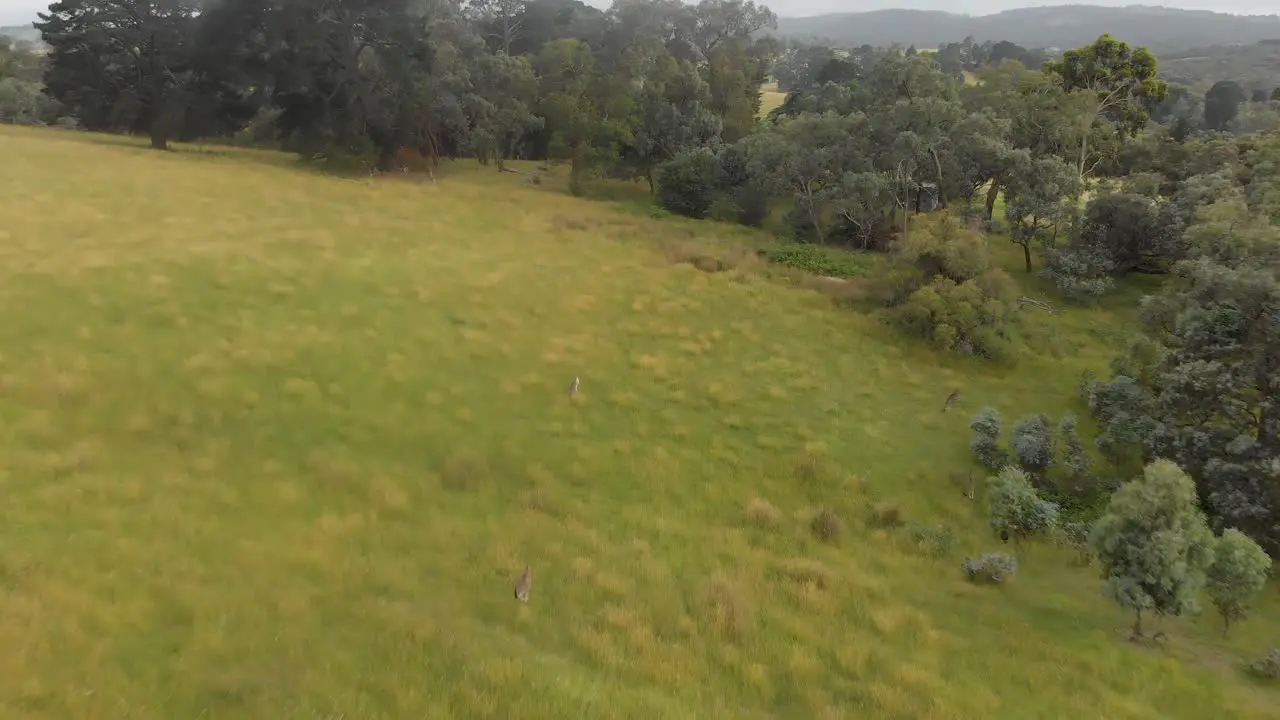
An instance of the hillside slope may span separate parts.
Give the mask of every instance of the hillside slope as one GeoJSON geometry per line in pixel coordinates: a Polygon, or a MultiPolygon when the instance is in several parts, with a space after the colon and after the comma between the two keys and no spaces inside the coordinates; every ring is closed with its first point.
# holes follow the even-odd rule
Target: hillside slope
{"type": "Polygon", "coordinates": [[[286,156],[233,151],[153,153],[117,137],[0,128],[0,218],[0,529],[0,703],[7,717],[141,718],[236,717],[746,718],[750,717],[1240,719],[1280,716],[1280,695],[1241,680],[1234,663],[1262,652],[1278,630],[1276,593],[1227,641],[1212,618],[1164,624],[1174,640],[1157,650],[1123,642],[1127,619],[1099,596],[1097,578],[1048,545],[1025,550],[1023,574],[998,589],[968,584],[959,569],[962,556],[1001,547],[953,479],[968,472],[968,417],[988,403],[1006,414],[1077,411],[1070,392],[1081,370],[1101,371],[1124,337],[1123,318],[1101,309],[1035,316],[1043,349],[1010,369],[940,357],[815,294],[766,281],[742,269],[708,274],[669,260],[681,248],[766,242],[734,227],[660,220],[523,184],[520,178],[467,164],[446,167],[437,182],[345,180],[297,170],[286,156]],[[939,558],[922,554],[911,530],[943,526],[957,543],[939,558]],[[534,568],[530,603],[515,602],[511,584],[526,562],[534,568]],[[823,508],[839,519],[828,543],[813,537],[810,521],[823,508]],[[956,410],[939,412],[951,388],[962,390],[956,410]],[[910,525],[882,527],[895,508],[910,525]]]}
{"type": "Polygon", "coordinates": [[[827,39],[844,48],[866,44],[881,46],[895,42],[930,49],[971,36],[980,42],[1006,40],[1028,47],[1070,48],[1085,45],[1108,32],[1132,44],[1148,47],[1158,52],[1198,46],[1255,43],[1264,39],[1280,38],[1280,16],[1240,16],[1208,12],[1144,6],[1116,8],[1082,5],[1017,9],[980,17],[918,10],[890,10],[779,18],[778,36],[827,39]]]}

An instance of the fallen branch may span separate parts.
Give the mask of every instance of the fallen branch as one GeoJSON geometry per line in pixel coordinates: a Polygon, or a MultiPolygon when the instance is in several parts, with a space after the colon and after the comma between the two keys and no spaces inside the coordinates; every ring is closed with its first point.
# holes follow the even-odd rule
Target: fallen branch
{"type": "Polygon", "coordinates": [[[1024,296],[1018,298],[1018,303],[1028,304],[1043,309],[1051,314],[1055,314],[1058,312],[1050,305],[1043,301],[1037,300],[1024,296]]]}

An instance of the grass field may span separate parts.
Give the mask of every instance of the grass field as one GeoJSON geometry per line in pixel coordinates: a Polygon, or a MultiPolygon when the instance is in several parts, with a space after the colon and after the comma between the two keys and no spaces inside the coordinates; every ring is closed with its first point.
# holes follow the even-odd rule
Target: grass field
{"type": "Polygon", "coordinates": [[[761,105],[758,113],[759,117],[765,117],[773,110],[782,106],[786,99],[787,93],[779,91],[776,82],[770,82],[761,85],[761,105]]]}
{"type": "Polygon", "coordinates": [[[958,570],[962,556],[994,548],[978,505],[965,500],[952,478],[967,471],[967,421],[980,406],[1065,413],[1080,371],[1100,372],[1125,335],[1118,316],[1096,309],[1037,319],[1035,353],[1006,368],[936,356],[818,294],[738,271],[708,274],[670,261],[672,242],[720,247],[765,240],[722,225],[664,220],[522,184],[520,177],[462,164],[446,168],[437,183],[339,179],[296,169],[286,157],[241,151],[153,153],[121,139],[0,127],[0,494],[0,715],[6,718],[571,718],[1278,718],[1280,692],[1246,680],[1237,665],[1280,641],[1280,601],[1273,587],[1256,617],[1222,640],[1215,617],[1164,623],[1170,644],[1152,649],[1123,642],[1128,620],[1098,595],[1096,578],[1047,545],[1025,550],[1021,576],[999,589],[969,585],[958,570]],[[867,518],[891,506],[912,523],[946,524],[960,540],[949,558],[917,553],[907,531],[876,528],[867,518]],[[823,507],[839,515],[844,530],[830,544],[812,537],[808,520],[823,507]],[[530,603],[516,603],[511,585],[527,561],[534,569],[530,603]],[[955,412],[938,411],[951,387],[963,392],[955,412]],[[583,383],[576,399],[564,392],[574,375],[583,383]]]}

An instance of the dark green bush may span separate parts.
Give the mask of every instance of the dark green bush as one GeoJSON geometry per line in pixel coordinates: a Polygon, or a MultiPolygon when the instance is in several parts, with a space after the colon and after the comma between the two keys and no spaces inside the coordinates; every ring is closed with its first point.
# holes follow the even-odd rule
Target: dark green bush
{"type": "Polygon", "coordinates": [[[703,148],[682,154],[660,166],[655,176],[659,205],[671,212],[692,218],[701,219],[707,216],[715,199],[720,164],[714,154],[703,148]]]}

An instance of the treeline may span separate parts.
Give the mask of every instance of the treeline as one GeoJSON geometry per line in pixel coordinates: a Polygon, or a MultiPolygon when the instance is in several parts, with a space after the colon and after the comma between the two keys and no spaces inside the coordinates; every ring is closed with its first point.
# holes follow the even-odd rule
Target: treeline
{"type": "Polygon", "coordinates": [[[189,0],[67,0],[53,4],[37,24],[51,50],[44,77],[47,92],[86,129],[147,134],[157,149],[174,140],[247,133],[307,156],[371,158],[385,170],[414,158],[429,164],[445,157],[469,156],[500,164],[509,157],[571,160],[575,185],[593,168],[628,177],[651,177],[653,167],[690,147],[741,138],[752,130],[759,105],[759,87],[776,53],[773,41],[752,39],[753,33],[776,22],[771,11],[748,0],[706,0],[692,7],[675,0],[619,0],[606,12],[570,0],[475,0],[465,5],[449,0],[230,0],[208,5],[189,0]]]}

